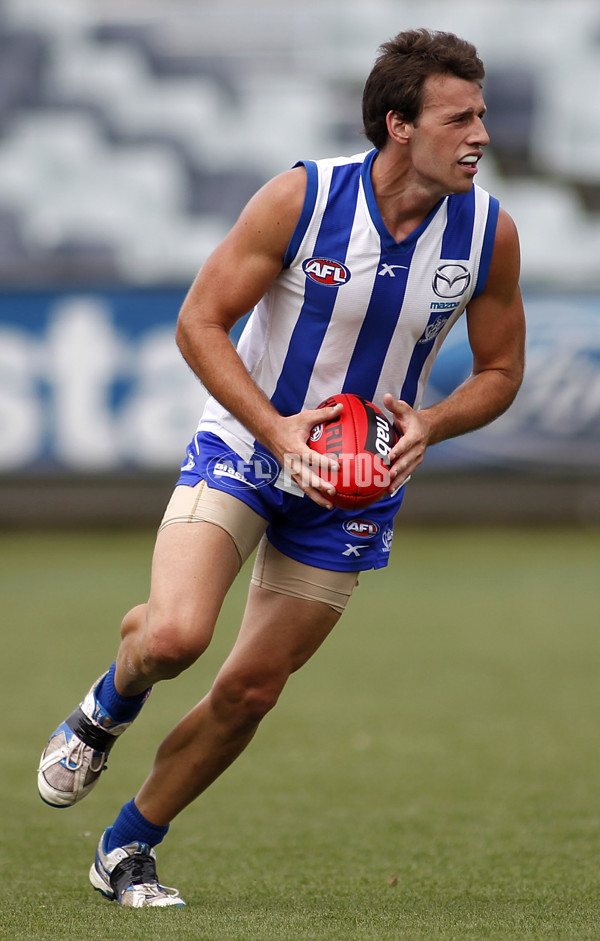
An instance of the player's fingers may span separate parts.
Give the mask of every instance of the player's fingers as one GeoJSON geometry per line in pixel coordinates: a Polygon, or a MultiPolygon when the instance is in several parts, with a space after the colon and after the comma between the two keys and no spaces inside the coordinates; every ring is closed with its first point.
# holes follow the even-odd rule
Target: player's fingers
{"type": "Polygon", "coordinates": [[[330,468],[330,459],[307,448],[306,452],[286,455],[285,462],[286,472],[304,488],[311,487],[329,492],[334,492],[334,487],[327,479],[327,474],[330,468]],[[322,472],[323,476],[318,472],[322,472]]]}
{"type": "Polygon", "coordinates": [[[390,466],[394,466],[412,447],[412,443],[407,436],[401,435],[394,446],[390,449],[388,457],[390,466]]]}
{"type": "Polygon", "coordinates": [[[411,417],[415,414],[413,408],[407,403],[399,399],[394,399],[389,393],[384,396],[384,403],[386,407],[392,413],[394,426],[399,433],[403,433],[405,429],[406,423],[410,421],[411,417]]]}
{"type": "Polygon", "coordinates": [[[401,469],[396,471],[391,469],[390,476],[391,481],[388,490],[391,496],[395,495],[401,487],[409,481],[412,475],[407,469],[401,469]]]}
{"type": "Polygon", "coordinates": [[[410,408],[403,400],[394,398],[391,393],[385,393],[383,397],[383,403],[386,409],[387,409],[396,417],[397,414],[401,414],[405,409],[410,408]]]}
{"type": "Polygon", "coordinates": [[[401,439],[404,450],[394,453],[390,452],[393,462],[390,468],[390,476],[391,480],[389,491],[392,495],[398,491],[410,478],[412,474],[421,463],[423,459],[425,451],[425,446],[420,437],[416,436],[409,440],[408,433],[405,438],[401,439]]]}
{"type": "Polygon", "coordinates": [[[287,469],[292,469],[299,472],[302,471],[306,473],[312,472],[319,478],[323,477],[327,482],[330,476],[339,470],[339,463],[336,455],[329,455],[318,452],[309,447],[304,447],[301,452],[287,453],[284,457],[284,464],[287,469]]]}
{"type": "Polygon", "coordinates": [[[339,402],[332,406],[326,406],[316,409],[306,410],[303,414],[310,428],[312,429],[320,424],[328,422],[339,416],[343,408],[343,403],[339,402]]]}
{"type": "Polygon", "coordinates": [[[336,455],[329,455],[318,452],[308,448],[304,458],[311,470],[320,477],[324,477],[328,481],[329,476],[339,470],[339,463],[336,455]]]}
{"type": "Polygon", "coordinates": [[[307,449],[306,453],[298,454],[290,454],[286,455],[284,467],[285,473],[310,497],[321,506],[331,508],[330,498],[335,494],[335,487],[327,478],[331,462],[329,458],[307,449]],[[319,471],[324,475],[320,476],[319,471]]]}
{"type": "Polygon", "coordinates": [[[320,489],[309,487],[303,492],[318,505],[325,509],[332,510],[333,506],[329,494],[324,494],[320,489]]]}

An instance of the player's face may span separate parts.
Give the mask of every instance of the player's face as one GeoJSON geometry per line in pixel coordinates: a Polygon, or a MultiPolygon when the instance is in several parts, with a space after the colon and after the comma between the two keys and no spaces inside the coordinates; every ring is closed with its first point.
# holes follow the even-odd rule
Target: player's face
{"type": "Polygon", "coordinates": [[[472,186],[483,147],[489,143],[489,137],[483,123],[483,117],[486,110],[480,86],[476,83],[447,75],[434,75],[425,81],[423,110],[412,128],[411,155],[414,169],[422,182],[430,189],[439,189],[443,194],[468,192],[472,186]]]}

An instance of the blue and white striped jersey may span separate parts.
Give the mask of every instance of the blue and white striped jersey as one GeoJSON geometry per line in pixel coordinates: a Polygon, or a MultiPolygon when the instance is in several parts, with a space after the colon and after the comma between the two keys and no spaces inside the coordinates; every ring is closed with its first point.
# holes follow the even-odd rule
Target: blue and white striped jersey
{"type": "MultiPolygon", "coordinates": [[[[383,393],[388,392],[418,408],[435,358],[444,339],[471,299],[485,286],[493,248],[498,214],[498,201],[476,185],[468,194],[452,195],[441,200],[417,229],[398,244],[381,219],[371,183],[371,167],[377,151],[373,150],[356,156],[303,162],[307,172],[307,190],[302,214],[287,250],[283,270],[250,316],[237,348],[252,377],[283,415],[315,407],[332,393],[354,392],[382,406],[383,393]]],[[[244,458],[252,453],[255,438],[212,397],[200,421],[199,430],[214,432],[244,458]]]]}

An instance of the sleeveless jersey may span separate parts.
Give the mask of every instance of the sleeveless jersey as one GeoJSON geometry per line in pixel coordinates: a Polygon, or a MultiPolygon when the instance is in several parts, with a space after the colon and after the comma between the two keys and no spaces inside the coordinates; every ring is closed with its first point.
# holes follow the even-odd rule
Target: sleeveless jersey
{"type": "MultiPolygon", "coordinates": [[[[350,157],[301,162],[307,173],[306,195],[301,216],[287,250],[282,271],[252,313],[238,342],[238,352],[252,377],[282,415],[291,415],[317,404],[338,391],[356,393],[384,408],[381,399],[386,391],[418,408],[435,358],[446,335],[470,302],[484,287],[489,270],[498,216],[498,201],[475,184],[469,193],[443,197],[417,229],[401,242],[396,242],[382,220],[371,184],[371,169],[377,150],[350,157]]],[[[254,450],[254,436],[215,400],[209,398],[198,429],[217,434],[246,460],[254,450]]]]}

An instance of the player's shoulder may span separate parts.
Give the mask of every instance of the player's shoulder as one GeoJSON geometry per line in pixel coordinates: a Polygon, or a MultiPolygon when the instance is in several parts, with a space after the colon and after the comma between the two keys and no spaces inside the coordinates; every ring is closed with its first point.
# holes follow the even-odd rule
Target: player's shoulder
{"type": "Polygon", "coordinates": [[[510,214],[501,206],[497,197],[476,183],[474,189],[476,200],[487,205],[489,213],[493,213],[497,216],[496,227],[496,235],[503,237],[514,237],[517,233],[517,228],[510,214]]]}
{"type": "Polygon", "coordinates": [[[274,176],[259,189],[254,198],[255,202],[289,205],[303,198],[306,187],[306,169],[302,166],[296,166],[274,176]]]}
{"type": "Polygon", "coordinates": [[[520,272],[520,246],[517,228],[513,219],[507,211],[499,207],[493,246],[486,284],[482,294],[487,295],[505,291],[518,284],[520,272]]]}
{"type": "Polygon", "coordinates": [[[308,196],[315,193],[318,185],[317,178],[320,174],[328,174],[335,166],[355,165],[360,169],[368,152],[347,157],[320,158],[316,160],[301,160],[291,168],[284,171],[273,177],[261,187],[247,205],[242,216],[242,222],[245,217],[267,217],[272,221],[280,220],[282,224],[298,221],[308,196]]]}
{"type": "Polygon", "coordinates": [[[306,173],[302,167],[288,170],[275,176],[265,183],[252,197],[242,211],[233,232],[238,233],[252,232],[252,238],[259,240],[275,238],[277,242],[287,243],[302,211],[306,189],[306,173]]]}
{"type": "Polygon", "coordinates": [[[498,212],[498,219],[496,229],[496,242],[504,240],[510,242],[518,241],[518,233],[516,223],[510,214],[500,205],[498,212]]]}
{"type": "Polygon", "coordinates": [[[520,267],[520,245],[517,227],[511,215],[503,208],[499,206],[494,241],[491,268],[492,272],[512,264],[520,267]]]}
{"type": "Polygon", "coordinates": [[[491,220],[493,225],[491,230],[493,234],[493,257],[502,259],[506,254],[510,255],[519,254],[519,239],[517,227],[513,218],[500,203],[496,197],[485,189],[476,184],[474,188],[476,201],[480,203],[487,218],[488,227],[491,220]]]}

